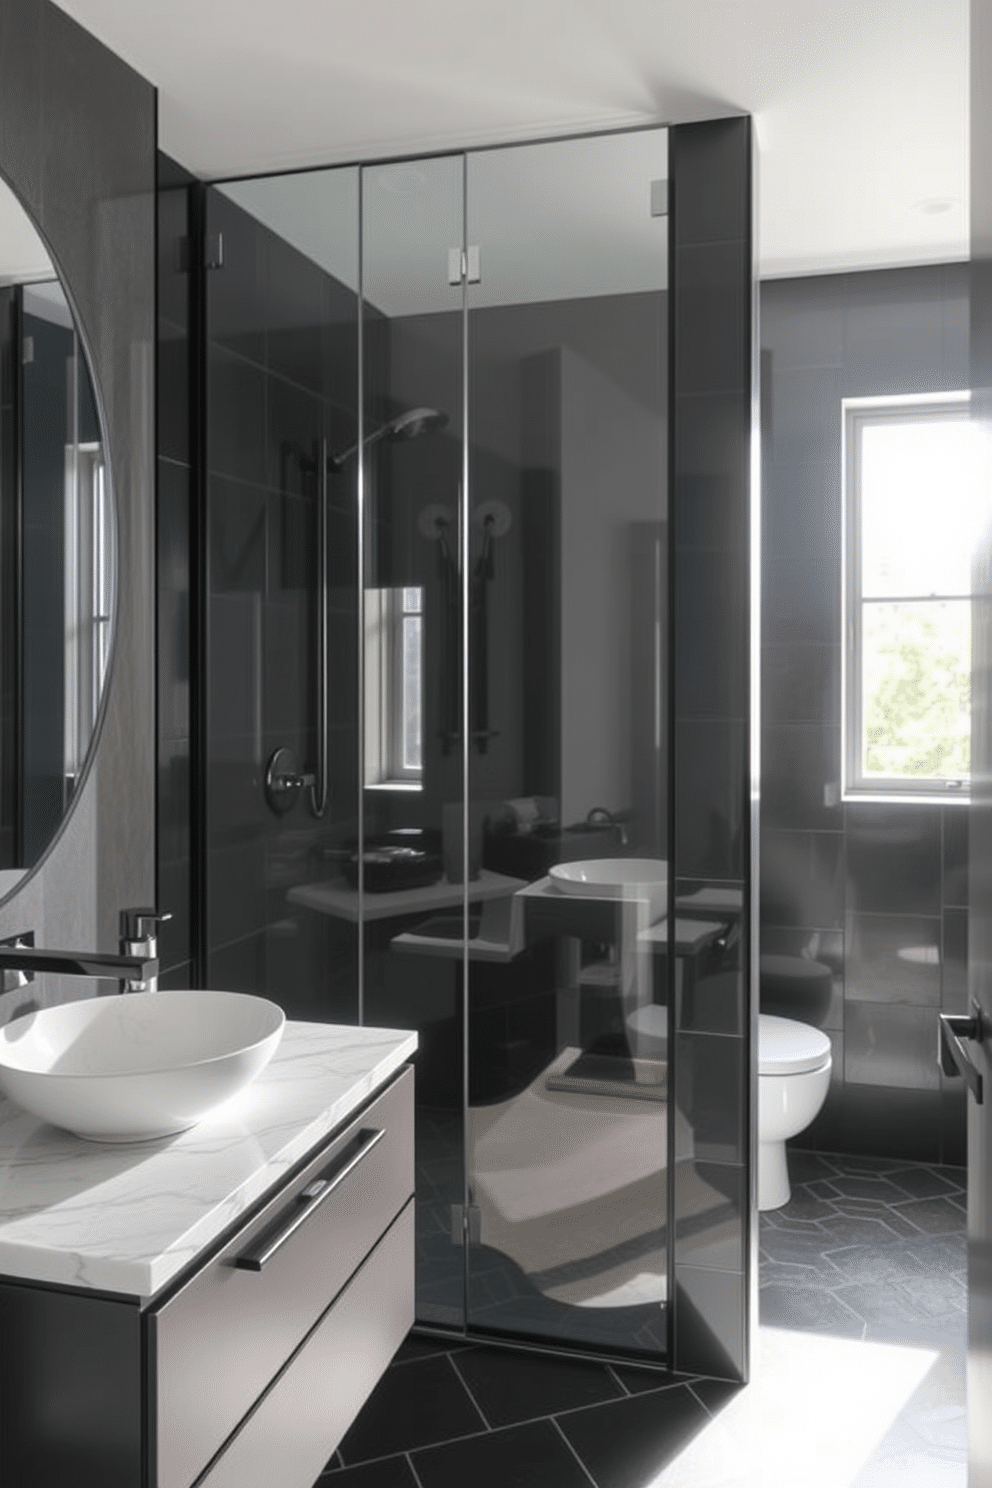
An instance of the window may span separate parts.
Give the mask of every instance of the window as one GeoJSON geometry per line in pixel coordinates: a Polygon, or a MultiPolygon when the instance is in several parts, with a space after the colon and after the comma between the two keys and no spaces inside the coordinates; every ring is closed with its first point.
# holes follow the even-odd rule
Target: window
{"type": "Polygon", "coordinates": [[[920,397],[844,400],[845,494],[844,792],[849,796],[967,798],[970,767],[970,619],[971,555],[977,533],[978,512],[971,475],[971,428],[967,392],[920,397]]]}
{"type": "Polygon", "coordinates": [[[423,589],[418,586],[370,589],[365,591],[365,785],[372,788],[418,790],[422,788],[423,762],[423,589]]]}

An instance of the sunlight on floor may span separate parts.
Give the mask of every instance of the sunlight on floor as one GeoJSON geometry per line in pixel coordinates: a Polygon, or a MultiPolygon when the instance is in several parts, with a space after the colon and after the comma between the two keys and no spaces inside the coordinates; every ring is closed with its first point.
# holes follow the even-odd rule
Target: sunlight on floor
{"type": "MultiPolygon", "coordinates": [[[[751,1387],[741,1391],[653,1482],[649,1488],[797,1488],[847,1488],[854,1484],[875,1450],[938,1358],[936,1350],[855,1340],[762,1327],[759,1331],[759,1365],[751,1387]]],[[[950,1476],[939,1479],[940,1487],[963,1481],[950,1476]]]]}

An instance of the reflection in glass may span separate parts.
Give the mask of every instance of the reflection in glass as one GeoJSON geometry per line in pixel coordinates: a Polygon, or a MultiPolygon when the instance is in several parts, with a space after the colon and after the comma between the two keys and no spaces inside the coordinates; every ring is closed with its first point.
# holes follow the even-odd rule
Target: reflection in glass
{"type": "MultiPolygon", "coordinates": [[[[448,280],[450,250],[460,250],[463,234],[463,158],[452,156],[362,169],[363,405],[362,456],[366,709],[366,765],[363,819],[365,856],[391,859],[393,893],[367,892],[364,899],[364,1022],[417,1029],[417,1319],[458,1328],[464,1323],[463,1166],[464,1117],[464,985],[461,941],[466,878],[462,851],[463,797],[461,690],[462,597],[458,542],[462,465],[462,288],[448,280]],[[371,738],[370,697],[374,687],[379,695],[378,744],[371,738]],[[378,629],[369,628],[370,612],[378,615],[378,629]]],[[[489,888],[470,861],[468,888],[473,895],[489,888]]]]}
{"type": "Polygon", "coordinates": [[[661,1357],[666,1351],[669,950],[667,920],[665,701],[667,510],[665,474],[666,219],[652,212],[667,173],[667,134],[661,131],[470,153],[467,162],[468,246],[478,246],[479,281],[467,284],[469,312],[471,801],[483,821],[482,868],[508,875],[507,912],[470,943],[468,1152],[470,1193],[469,1321],[488,1331],[661,1357]],[[563,863],[576,871],[549,877],[563,863]]]}

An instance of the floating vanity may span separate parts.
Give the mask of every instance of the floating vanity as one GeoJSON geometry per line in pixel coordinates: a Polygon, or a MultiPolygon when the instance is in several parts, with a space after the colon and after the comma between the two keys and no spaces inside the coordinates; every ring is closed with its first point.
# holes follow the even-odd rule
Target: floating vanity
{"type": "Polygon", "coordinates": [[[252,1085],[208,1120],[177,1136],[146,1143],[103,1145],[72,1137],[0,1100],[0,1483],[11,1488],[233,1488],[310,1488],[414,1321],[413,1072],[407,1063],[418,1041],[412,1032],[290,1023],[272,1061],[252,1085]]]}

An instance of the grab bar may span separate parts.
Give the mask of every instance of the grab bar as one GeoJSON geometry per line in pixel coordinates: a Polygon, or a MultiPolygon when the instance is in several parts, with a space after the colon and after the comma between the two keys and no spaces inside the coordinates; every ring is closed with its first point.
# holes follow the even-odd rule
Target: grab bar
{"type": "Polygon", "coordinates": [[[946,1076],[963,1076],[977,1104],[983,1104],[983,1078],[965,1046],[964,1040],[981,1042],[985,1031],[985,1021],[977,1002],[972,1002],[972,1016],[939,1014],[939,1035],[938,1054],[941,1067],[946,1076]]]}
{"type": "Polygon", "coordinates": [[[327,808],[328,786],[328,690],[327,686],[328,634],[327,520],[329,452],[327,436],[321,439],[318,480],[317,599],[318,605],[317,668],[317,757],[316,780],[310,785],[312,814],[318,818],[323,817],[327,808]]]}

